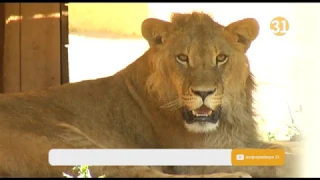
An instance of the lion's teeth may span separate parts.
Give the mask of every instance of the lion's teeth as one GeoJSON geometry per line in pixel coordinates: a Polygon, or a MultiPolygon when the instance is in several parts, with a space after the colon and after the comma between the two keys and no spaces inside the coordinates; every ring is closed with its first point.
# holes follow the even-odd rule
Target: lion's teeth
{"type": "Polygon", "coordinates": [[[195,116],[198,114],[193,110],[192,109],[192,114],[195,116]]]}
{"type": "Polygon", "coordinates": [[[196,114],[197,117],[207,117],[209,115],[207,114],[196,114]]]}
{"type": "Polygon", "coordinates": [[[192,110],[192,114],[197,117],[207,117],[211,115],[213,111],[209,111],[208,114],[199,114],[194,110],[192,110]]]}

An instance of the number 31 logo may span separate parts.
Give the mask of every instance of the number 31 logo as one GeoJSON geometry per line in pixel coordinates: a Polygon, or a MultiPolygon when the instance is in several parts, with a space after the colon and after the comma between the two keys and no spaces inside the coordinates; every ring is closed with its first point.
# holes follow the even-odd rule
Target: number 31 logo
{"type": "Polygon", "coordinates": [[[270,23],[270,28],[273,33],[277,36],[282,36],[286,34],[289,29],[289,24],[287,20],[283,17],[277,17],[273,19],[272,20],[270,23]]]}

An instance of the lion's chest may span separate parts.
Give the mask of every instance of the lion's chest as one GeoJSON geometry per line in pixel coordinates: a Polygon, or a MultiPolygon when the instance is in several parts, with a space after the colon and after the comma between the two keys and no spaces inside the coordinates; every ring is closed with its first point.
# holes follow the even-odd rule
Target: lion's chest
{"type": "Polygon", "coordinates": [[[246,147],[245,143],[246,142],[241,139],[243,138],[232,137],[225,135],[206,135],[192,134],[192,135],[180,133],[169,133],[165,135],[167,136],[161,136],[160,135],[162,144],[161,142],[163,148],[196,148],[203,149],[201,148],[218,149],[230,149],[242,147],[246,147]]]}

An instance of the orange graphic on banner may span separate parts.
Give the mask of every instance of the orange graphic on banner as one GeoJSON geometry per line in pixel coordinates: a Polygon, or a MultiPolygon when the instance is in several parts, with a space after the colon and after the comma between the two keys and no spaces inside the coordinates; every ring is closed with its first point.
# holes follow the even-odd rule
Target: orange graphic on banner
{"type": "Polygon", "coordinates": [[[232,151],[232,158],[231,158],[233,167],[234,166],[282,166],[284,163],[285,153],[283,149],[235,149],[233,150],[232,151]]]}

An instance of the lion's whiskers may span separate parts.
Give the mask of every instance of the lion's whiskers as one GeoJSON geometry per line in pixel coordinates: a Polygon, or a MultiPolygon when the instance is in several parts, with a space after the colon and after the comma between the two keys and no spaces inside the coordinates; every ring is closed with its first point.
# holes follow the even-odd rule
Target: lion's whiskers
{"type": "Polygon", "coordinates": [[[167,108],[171,111],[174,112],[180,108],[182,107],[182,103],[181,103],[180,99],[175,99],[177,100],[174,100],[165,104],[160,107],[163,108],[167,108]]]}
{"type": "Polygon", "coordinates": [[[182,107],[182,105],[180,106],[176,106],[171,108],[170,110],[171,112],[175,112],[176,111],[182,107]]]}
{"type": "MultiPolygon", "coordinates": [[[[199,98],[195,96],[189,95],[185,95],[180,98],[178,98],[174,100],[169,102],[162,105],[161,108],[169,109],[171,112],[175,112],[176,111],[185,105],[186,106],[191,108],[189,109],[195,109],[193,108],[199,107],[203,104],[202,100],[199,100],[199,98]]],[[[222,102],[222,96],[224,95],[220,95],[216,96],[208,97],[208,100],[211,101],[210,106],[211,107],[215,107],[221,104],[222,102]]]]}
{"type": "Polygon", "coordinates": [[[178,104],[180,104],[180,100],[179,99],[175,99],[177,100],[174,100],[165,104],[160,107],[162,108],[166,108],[170,107],[175,106],[178,104]]]}

